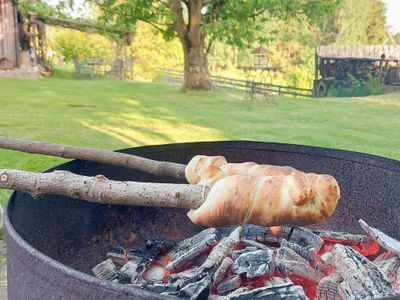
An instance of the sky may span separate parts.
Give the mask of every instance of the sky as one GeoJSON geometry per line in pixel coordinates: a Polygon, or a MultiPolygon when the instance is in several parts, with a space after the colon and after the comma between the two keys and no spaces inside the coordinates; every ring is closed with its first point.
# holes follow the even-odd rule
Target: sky
{"type": "Polygon", "coordinates": [[[395,33],[400,32],[400,0],[383,0],[383,1],[386,5],[386,10],[387,22],[392,32],[395,33]]]}

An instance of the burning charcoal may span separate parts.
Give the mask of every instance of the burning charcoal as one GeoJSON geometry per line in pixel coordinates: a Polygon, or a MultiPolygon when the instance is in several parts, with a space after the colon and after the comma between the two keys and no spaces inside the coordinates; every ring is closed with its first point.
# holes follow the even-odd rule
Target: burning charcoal
{"type": "Polygon", "coordinates": [[[257,299],[280,300],[284,299],[297,300],[308,300],[308,297],[306,296],[302,287],[297,285],[286,284],[282,286],[268,286],[254,289],[249,291],[245,291],[239,294],[235,292],[228,295],[220,299],[233,300],[250,300],[257,299]]]}
{"type": "Polygon", "coordinates": [[[186,299],[194,300],[195,299],[207,299],[209,292],[211,284],[211,280],[210,276],[205,277],[199,281],[192,283],[188,284],[181,288],[178,294],[178,297],[186,299]]]}
{"type": "Polygon", "coordinates": [[[317,283],[321,280],[321,276],[307,263],[306,265],[304,262],[287,260],[280,260],[276,262],[276,264],[275,268],[281,276],[292,276],[316,283],[317,283]]]}
{"type": "Polygon", "coordinates": [[[216,234],[216,229],[214,228],[209,228],[207,229],[202,231],[191,237],[180,242],[172,248],[172,249],[168,254],[168,255],[172,261],[176,259],[185,253],[187,253],[192,247],[193,246],[202,241],[209,236],[216,234]]]}
{"type": "Polygon", "coordinates": [[[260,242],[279,243],[280,241],[278,236],[270,231],[269,228],[261,227],[256,225],[250,224],[247,224],[243,225],[243,238],[260,242]]]}
{"type": "Polygon", "coordinates": [[[147,267],[146,271],[143,273],[142,277],[146,283],[160,283],[162,282],[166,272],[166,270],[162,267],[155,264],[151,264],[151,265],[147,267]]]}
{"type": "MultiPolygon", "coordinates": [[[[139,276],[143,274],[154,259],[156,259],[160,255],[166,254],[170,250],[174,244],[174,242],[163,239],[150,239],[145,241],[145,245],[144,248],[138,249],[130,249],[127,254],[128,260],[133,260],[138,262],[138,267],[137,265],[136,271],[139,276]]],[[[137,278],[139,281],[136,281],[134,277],[132,277],[132,283],[140,283],[138,276],[137,278]]]]}
{"type": "Polygon", "coordinates": [[[302,262],[306,264],[309,264],[309,262],[292,249],[287,247],[281,247],[277,250],[276,255],[276,259],[279,260],[292,260],[302,262]]]}
{"type": "Polygon", "coordinates": [[[297,253],[299,255],[308,261],[310,264],[315,265],[315,263],[319,249],[317,252],[316,248],[311,247],[307,246],[301,246],[298,244],[290,242],[282,238],[281,247],[286,247],[291,249],[297,253]]]}
{"type": "Polygon", "coordinates": [[[136,278],[138,275],[136,271],[138,265],[137,262],[133,261],[128,261],[127,263],[122,266],[120,270],[117,270],[119,282],[127,284],[127,283],[131,283],[132,279],[132,277],[136,278]]]}
{"type": "Polygon", "coordinates": [[[375,240],[384,248],[390,252],[400,256],[400,241],[398,241],[388,236],[379,230],[375,228],[369,226],[366,222],[361,219],[359,221],[360,226],[364,229],[363,230],[370,236],[375,240]]]}
{"type": "Polygon", "coordinates": [[[325,240],[325,245],[328,250],[331,247],[336,243],[339,243],[343,245],[347,245],[351,246],[358,252],[365,256],[369,256],[378,254],[380,249],[378,243],[372,238],[366,235],[354,234],[347,233],[343,232],[325,231],[321,230],[322,231],[313,231],[325,240]]]}
{"type": "Polygon", "coordinates": [[[208,272],[201,272],[203,273],[198,273],[190,278],[185,280],[181,280],[179,285],[181,286],[179,287],[183,287],[189,284],[195,283],[201,280],[206,277],[208,277],[210,276],[208,272]]]}
{"type": "Polygon", "coordinates": [[[293,282],[288,278],[275,277],[271,277],[265,282],[265,286],[282,286],[293,285],[293,282]]]}
{"type": "Polygon", "coordinates": [[[238,275],[233,275],[223,280],[219,285],[218,283],[217,290],[218,294],[225,294],[235,290],[240,287],[242,282],[240,276],[238,275]]]}
{"type": "Polygon", "coordinates": [[[144,248],[138,249],[130,249],[127,254],[129,260],[140,260],[139,265],[146,265],[158,256],[167,253],[169,249],[171,249],[174,243],[174,242],[163,239],[150,239],[145,241],[145,245],[144,248]]]}
{"type": "Polygon", "coordinates": [[[236,274],[241,275],[239,274],[246,273],[246,278],[252,278],[265,275],[270,276],[274,270],[274,262],[273,251],[269,250],[258,250],[251,252],[244,253],[238,257],[235,261],[233,265],[233,270],[236,274]]]}
{"type": "Polygon", "coordinates": [[[329,275],[333,273],[335,269],[334,264],[334,260],[333,255],[331,252],[327,252],[322,255],[318,257],[318,261],[316,265],[316,270],[326,275],[329,275]]]}
{"type": "Polygon", "coordinates": [[[111,281],[117,278],[118,277],[118,273],[114,264],[111,259],[107,259],[94,267],[92,269],[93,274],[98,278],[111,281]]]}
{"type": "Polygon", "coordinates": [[[232,252],[233,248],[236,244],[240,242],[240,236],[243,230],[243,226],[238,226],[229,236],[222,239],[213,249],[207,259],[201,267],[201,268],[206,269],[214,268],[217,269],[225,257],[231,252],[232,252]]]}
{"type": "Polygon", "coordinates": [[[377,257],[374,261],[375,265],[379,267],[381,271],[385,274],[392,283],[392,285],[397,292],[398,290],[396,283],[399,279],[400,280],[399,276],[400,268],[400,257],[396,255],[389,252],[386,252],[377,257]]]}
{"type": "Polygon", "coordinates": [[[241,243],[246,244],[244,245],[249,246],[256,247],[257,249],[261,249],[265,250],[270,249],[265,245],[256,241],[251,240],[247,239],[241,239],[241,243]]]}
{"type": "Polygon", "coordinates": [[[179,288],[177,285],[171,284],[146,284],[142,286],[142,288],[152,292],[159,293],[159,294],[164,293],[173,293],[177,292],[179,288]]]}
{"type": "Polygon", "coordinates": [[[209,255],[205,253],[203,254],[202,254],[194,258],[191,263],[192,267],[194,267],[201,266],[206,260],[208,256],[209,255]]]}
{"type": "MultiPolygon", "coordinates": [[[[239,288],[230,293],[225,296],[221,296],[215,295],[210,296],[208,300],[218,300],[235,299],[234,296],[239,296],[252,290],[254,290],[255,289],[250,286],[243,286],[239,288]]],[[[265,287],[279,287],[279,288],[293,285],[292,281],[290,279],[286,278],[274,277],[272,277],[265,281],[265,287]]],[[[246,299],[251,300],[251,294],[243,298],[237,298],[240,299],[246,299]]],[[[266,299],[270,299],[271,298],[264,298],[266,299]]],[[[292,298],[287,298],[290,299],[292,298]]]]}
{"type": "Polygon", "coordinates": [[[199,255],[209,248],[211,246],[213,246],[217,244],[217,238],[215,234],[210,234],[212,235],[208,235],[202,240],[193,245],[191,249],[184,253],[179,257],[167,265],[166,268],[167,271],[178,270],[192,261],[192,259],[199,255]]]}
{"type": "Polygon", "coordinates": [[[106,258],[110,258],[113,262],[115,265],[122,266],[128,261],[127,252],[124,248],[120,247],[116,247],[111,249],[110,250],[106,255],[106,258]]]}
{"type": "Polygon", "coordinates": [[[171,274],[168,279],[169,282],[184,281],[197,276],[202,273],[202,269],[198,268],[193,268],[191,269],[185,270],[181,272],[171,274]]]}
{"type": "Polygon", "coordinates": [[[324,244],[323,239],[314,233],[310,230],[306,228],[300,227],[282,226],[281,231],[279,235],[281,239],[285,239],[291,243],[295,243],[303,247],[314,248],[316,253],[318,253],[324,244]]]}
{"type": "Polygon", "coordinates": [[[229,257],[225,257],[225,258],[214,274],[213,279],[213,284],[214,286],[217,285],[221,282],[225,275],[227,271],[233,264],[233,260],[229,257]]]}
{"type": "Polygon", "coordinates": [[[345,298],[358,299],[366,299],[390,296],[395,294],[390,282],[380,269],[373,263],[350,247],[337,244],[332,249],[332,253],[334,257],[334,263],[336,271],[340,274],[344,281],[340,285],[341,290],[345,297],[345,298]]]}
{"type": "Polygon", "coordinates": [[[120,270],[122,272],[128,275],[132,276],[136,274],[136,270],[138,265],[138,263],[134,261],[129,261],[125,264],[124,264],[120,270]]]}
{"type": "Polygon", "coordinates": [[[323,230],[313,230],[313,232],[320,236],[324,241],[332,242],[333,243],[339,243],[344,245],[357,246],[366,243],[370,240],[370,237],[369,237],[365,235],[356,234],[352,234],[344,232],[327,231],[323,230]]]}
{"type": "Polygon", "coordinates": [[[245,253],[252,252],[258,250],[260,250],[256,247],[252,246],[248,246],[243,249],[237,250],[232,251],[232,259],[235,260],[241,255],[245,253]]]}
{"type": "Polygon", "coordinates": [[[208,300],[223,300],[230,299],[231,296],[242,294],[242,293],[250,291],[251,290],[247,287],[240,287],[237,289],[225,296],[215,295],[216,294],[208,296],[208,300]]]}
{"type": "Polygon", "coordinates": [[[317,292],[315,300],[340,300],[342,299],[340,289],[340,283],[343,282],[343,278],[339,275],[338,274],[334,274],[326,277],[322,279],[318,285],[317,290],[317,292]]]}

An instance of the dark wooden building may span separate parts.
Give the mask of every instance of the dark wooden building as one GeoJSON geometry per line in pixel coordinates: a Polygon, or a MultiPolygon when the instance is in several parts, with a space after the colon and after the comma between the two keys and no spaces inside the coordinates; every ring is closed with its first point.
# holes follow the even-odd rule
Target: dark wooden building
{"type": "Polygon", "coordinates": [[[331,45],[329,46],[317,46],[315,53],[315,75],[313,93],[316,96],[326,96],[330,87],[336,84],[345,83],[351,77],[361,80],[365,79],[370,74],[378,75],[385,84],[396,85],[400,85],[400,46],[390,45],[355,45],[351,46],[341,45],[331,45]]]}
{"type": "Polygon", "coordinates": [[[38,78],[46,74],[46,65],[41,64],[41,58],[37,53],[45,55],[45,48],[40,46],[45,37],[44,33],[37,30],[44,27],[37,22],[30,20],[25,20],[19,13],[17,9],[17,0],[0,0],[0,77],[33,78],[38,78]]]}
{"type": "Polygon", "coordinates": [[[18,67],[18,35],[17,16],[16,3],[12,0],[0,0],[0,70],[7,70],[14,69],[18,67]]]}

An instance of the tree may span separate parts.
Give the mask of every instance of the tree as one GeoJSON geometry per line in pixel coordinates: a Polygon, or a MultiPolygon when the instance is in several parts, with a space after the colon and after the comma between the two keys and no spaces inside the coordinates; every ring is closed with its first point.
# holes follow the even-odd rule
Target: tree
{"type": "Polygon", "coordinates": [[[227,44],[243,47],[254,41],[258,29],[263,21],[273,19],[287,19],[301,15],[311,20],[315,20],[333,9],[339,1],[311,0],[299,0],[295,1],[287,0],[174,0],[160,0],[156,1],[142,0],[128,0],[124,1],[114,0],[90,0],[97,5],[105,21],[123,25],[134,24],[139,20],[150,24],[162,33],[165,39],[170,39],[176,35],[182,45],[184,61],[184,90],[207,90],[211,89],[207,56],[214,42],[219,40],[227,44]]]}
{"type": "Polygon", "coordinates": [[[107,60],[109,61],[113,59],[113,55],[112,42],[105,37],[98,34],[93,34],[77,31],[76,30],[62,29],[59,28],[52,31],[55,31],[51,36],[50,42],[53,49],[64,57],[65,61],[69,62],[73,61],[76,71],[78,68],[78,63],[88,59],[94,59],[92,58],[107,60]]]}
{"type": "Polygon", "coordinates": [[[324,19],[322,27],[322,42],[325,44],[333,43],[338,44],[382,44],[387,38],[386,18],[385,13],[385,7],[383,2],[379,0],[342,0],[332,15],[331,13],[330,18],[324,19]]]}
{"type": "Polygon", "coordinates": [[[179,40],[176,38],[165,42],[162,36],[150,25],[140,21],[135,25],[135,40],[132,44],[132,49],[135,60],[135,77],[140,79],[151,80],[156,76],[158,68],[177,69],[182,69],[183,65],[183,57],[179,40]]]}

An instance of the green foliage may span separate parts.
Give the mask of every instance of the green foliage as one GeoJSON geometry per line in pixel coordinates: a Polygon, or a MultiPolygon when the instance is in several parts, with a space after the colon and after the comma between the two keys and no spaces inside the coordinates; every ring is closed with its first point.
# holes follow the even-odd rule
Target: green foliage
{"type": "MultiPolygon", "coordinates": [[[[263,0],[230,0],[226,1],[212,0],[204,4],[202,11],[202,16],[201,29],[206,34],[209,41],[219,40],[227,44],[234,45],[240,48],[244,48],[254,42],[256,38],[261,36],[257,34],[261,28],[260,24],[271,18],[280,19],[287,19],[294,18],[300,15],[315,20],[332,10],[337,5],[338,0],[331,1],[317,0],[301,0],[297,1],[285,0],[271,0],[267,2],[263,0]]],[[[133,24],[140,20],[151,24],[163,34],[165,39],[169,40],[176,35],[175,29],[173,25],[175,18],[175,14],[171,11],[167,2],[160,1],[156,3],[152,1],[144,0],[129,0],[125,1],[113,0],[98,2],[91,0],[91,2],[98,6],[101,17],[104,21],[124,25],[133,24]]],[[[186,5],[184,0],[181,4],[186,5]]],[[[188,7],[184,6],[184,10],[188,7]]]]}
{"type": "Polygon", "coordinates": [[[384,91],[384,85],[381,80],[379,74],[374,74],[370,72],[366,75],[365,79],[358,79],[351,75],[349,75],[348,81],[344,83],[339,83],[335,86],[329,90],[329,96],[334,97],[355,97],[375,95],[381,95],[384,91]]]}
{"type": "Polygon", "coordinates": [[[162,35],[149,24],[142,22],[138,22],[132,46],[134,61],[135,77],[136,79],[151,80],[157,75],[157,68],[166,68],[178,70],[183,70],[183,56],[182,47],[178,39],[174,38],[168,41],[164,41],[162,35]]]}
{"type": "Polygon", "coordinates": [[[62,55],[66,62],[77,61],[81,61],[89,59],[99,59],[109,61],[113,59],[113,46],[111,41],[103,36],[96,34],[91,34],[73,30],[56,28],[50,33],[49,42],[53,50],[62,55]]]}
{"type": "Polygon", "coordinates": [[[40,0],[19,0],[18,3],[18,10],[26,17],[27,17],[29,12],[33,12],[39,15],[44,16],[54,16],[65,17],[65,15],[62,11],[62,8],[59,6],[55,7],[50,5],[44,1],[40,0]]]}
{"type": "Polygon", "coordinates": [[[326,18],[320,18],[321,34],[321,39],[322,43],[327,44],[333,43],[338,44],[379,44],[385,41],[387,37],[386,19],[384,3],[380,0],[341,0],[340,4],[333,13],[326,18]]]}
{"type": "MultiPolygon", "coordinates": [[[[244,79],[244,73],[236,67],[252,65],[251,49],[262,45],[271,50],[270,65],[282,66],[282,72],[274,73],[271,79],[273,83],[307,88],[311,88],[314,75],[314,47],[320,44],[332,43],[337,44],[382,43],[386,38],[384,6],[381,0],[344,0],[336,1],[314,0],[271,0],[267,2],[262,0],[236,0],[220,1],[208,1],[203,10],[201,27],[210,46],[208,54],[209,67],[211,74],[244,79]]],[[[181,46],[172,23],[175,16],[170,10],[167,3],[142,0],[129,0],[125,1],[111,0],[100,2],[89,0],[96,17],[95,23],[103,22],[108,25],[133,28],[134,24],[138,23],[133,43],[134,65],[136,79],[150,80],[156,73],[156,68],[168,68],[182,70],[184,59],[181,46]]],[[[70,61],[73,56],[90,57],[109,57],[110,43],[91,41],[90,35],[81,35],[73,36],[69,33],[69,38],[60,38],[55,49],[63,54],[70,61]]],[[[40,4],[40,0],[22,0],[22,3],[40,4]]],[[[188,24],[188,12],[184,10],[185,20],[188,24]]],[[[66,6],[65,2],[60,1],[59,8],[66,6]]],[[[400,42],[400,32],[397,37],[400,42]]]]}

